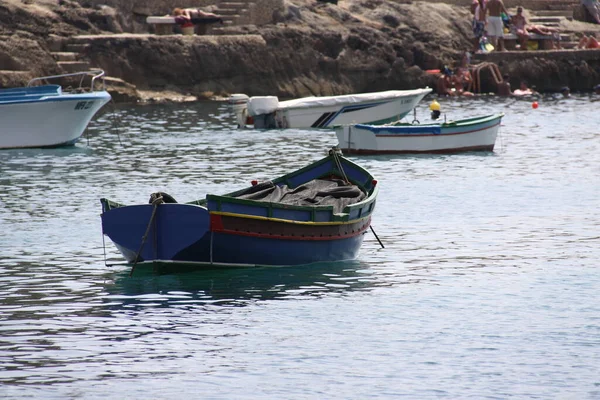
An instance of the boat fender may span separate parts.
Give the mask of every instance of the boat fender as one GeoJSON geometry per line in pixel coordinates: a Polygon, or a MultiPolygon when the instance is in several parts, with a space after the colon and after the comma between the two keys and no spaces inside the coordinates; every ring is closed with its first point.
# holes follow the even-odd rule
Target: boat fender
{"type": "Polygon", "coordinates": [[[439,103],[434,99],[431,103],[429,107],[431,111],[431,117],[433,120],[437,120],[440,116],[441,112],[441,107],[439,103]]]}
{"type": "Polygon", "coordinates": [[[177,201],[170,195],[166,193],[162,192],[157,192],[150,195],[149,204],[154,204],[173,203],[177,203],[177,201]]]}

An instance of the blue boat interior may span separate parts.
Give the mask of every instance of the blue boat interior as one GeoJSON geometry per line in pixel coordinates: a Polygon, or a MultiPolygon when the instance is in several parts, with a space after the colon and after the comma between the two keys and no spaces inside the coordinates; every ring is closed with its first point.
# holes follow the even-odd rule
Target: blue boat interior
{"type": "Polygon", "coordinates": [[[17,88],[0,89],[0,103],[4,103],[22,101],[33,101],[50,96],[60,96],[62,93],[62,89],[60,85],[43,85],[41,86],[37,86],[17,88]]]}

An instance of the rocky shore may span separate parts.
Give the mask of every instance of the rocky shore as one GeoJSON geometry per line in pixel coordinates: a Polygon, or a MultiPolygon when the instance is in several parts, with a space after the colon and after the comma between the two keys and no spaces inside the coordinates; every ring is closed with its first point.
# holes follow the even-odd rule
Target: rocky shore
{"type": "MultiPolygon", "coordinates": [[[[94,5],[91,1],[7,0],[0,5],[0,86],[7,87],[24,85],[31,77],[69,72],[78,65],[104,69],[109,77],[108,86],[117,101],[158,101],[166,99],[181,101],[227,96],[232,93],[246,93],[250,95],[275,95],[286,98],[314,95],[326,95],[435,86],[435,77],[425,71],[456,63],[472,45],[469,10],[465,6],[421,1],[341,0],[336,3],[311,0],[280,0],[270,17],[258,24],[242,24],[219,27],[205,35],[156,35],[148,32],[139,11],[133,10],[130,2],[106,1],[104,5],[94,5]]],[[[508,73],[515,79],[526,79],[541,91],[552,91],[567,85],[575,91],[586,91],[600,82],[600,50],[564,50],[560,52],[545,51],[492,53],[486,61],[495,62],[503,73],[508,73]]],[[[600,32],[599,26],[570,20],[569,25],[561,28],[577,32],[600,32]]],[[[185,2],[163,2],[160,7],[149,8],[145,14],[163,15],[173,6],[186,6],[185,2]]]]}

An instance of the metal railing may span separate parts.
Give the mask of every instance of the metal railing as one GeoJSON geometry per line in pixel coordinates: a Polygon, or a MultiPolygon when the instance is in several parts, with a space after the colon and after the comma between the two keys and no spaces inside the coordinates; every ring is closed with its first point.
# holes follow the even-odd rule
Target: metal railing
{"type": "Polygon", "coordinates": [[[65,91],[86,92],[92,92],[98,90],[105,90],[105,72],[102,70],[89,70],[91,71],[86,71],[41,77],[37,77],[29,81],[27,85],[29,87],[35,84],[50,84],[51,80],[68,78],[73,77],[80,77],[78,85],[76,88],[70,87],[64,89],[65,91]],[[97,79],[101,82],[101,89],[96,89],[95,87],[97,79]],[[91,77],[91,80],[89,86],[85,85],[86,77],[91,77]]]}

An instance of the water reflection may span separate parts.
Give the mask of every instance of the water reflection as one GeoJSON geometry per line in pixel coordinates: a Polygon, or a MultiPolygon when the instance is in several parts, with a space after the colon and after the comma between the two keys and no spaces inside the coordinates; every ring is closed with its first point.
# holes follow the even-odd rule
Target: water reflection
{"type": "Polygon", "coordinates": [[[172,265],[136,266],[132,277],[129,270],[124,270],[117,273],[114,282],[106,288],[108,294],[106,301],[131,306],[146,306],[150,303],[156,306],[166,306],[174,304],[186,304],[195,303],[216,304],[224,306],[236,306],[259,300],[283,300],[320,297],[326,295],[343,293],[348,291],[367,290],[377,284],[377,278],[366,265],[358,261],[350,262],[324,263],[305,266],[198,270],[192,271],[183,266],[175,269],[172,265]]]}

